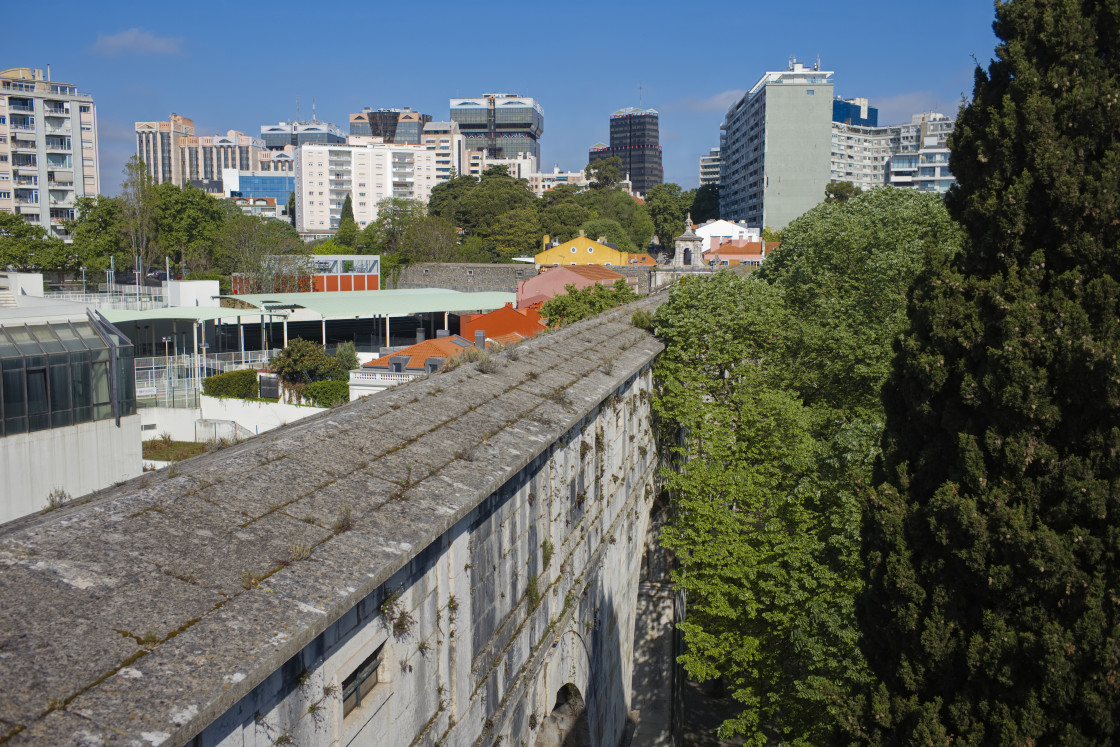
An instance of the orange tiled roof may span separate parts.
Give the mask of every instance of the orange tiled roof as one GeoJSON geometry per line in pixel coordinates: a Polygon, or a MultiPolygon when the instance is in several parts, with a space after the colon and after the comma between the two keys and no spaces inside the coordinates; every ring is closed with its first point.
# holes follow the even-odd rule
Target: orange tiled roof
{"type": "Polygon", "coordinates": [[[399,351],[363,364],[363,368],[367,367],[376,368],[390,368],[390,358],[401,356],[409,356],[409,361],[404,368],[423,370],[426,360],[433,357],[452,358],[457,356],[469,347],[474,347],[473,342],[457,335],[447,337],[430,339],[404,348],[399,351]]]}

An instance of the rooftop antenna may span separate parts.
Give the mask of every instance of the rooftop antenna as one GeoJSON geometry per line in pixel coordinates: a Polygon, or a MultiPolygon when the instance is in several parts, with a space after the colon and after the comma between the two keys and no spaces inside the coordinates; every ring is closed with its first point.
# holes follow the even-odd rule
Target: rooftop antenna
{"type": "Polygon", "coordinates": [[[820,56],[818,52],[816,59],[816,63],[814,69],[814,70],[819,71],[820,69],[820,56]]]}
{"type": "Polygon", "coordinates": [[[296,98],[297,113],[296,122],[300,121],[300,100],[298,96],[296,98]]]}
{"type": "Polygon", "coordinates": [[[638,85],[639,91],[639,108],[643,108],[643,87],[640,81],[638,85]]]}
{"type": "Polygon", "coordinates": [[[313,112],[312,121],[317,123],[316,105],[314,97],[313,100],[313,112]]]}

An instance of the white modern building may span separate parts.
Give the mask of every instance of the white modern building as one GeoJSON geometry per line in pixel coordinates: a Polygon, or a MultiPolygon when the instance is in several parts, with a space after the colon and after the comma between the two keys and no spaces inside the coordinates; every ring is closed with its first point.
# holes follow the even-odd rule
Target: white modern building
{"type": "Polygon", "coordinates": [[[41,69],[15,68],[0,71],[0,211],[17,214],[25,221],[41,226],[49,235],[69,241],[70,237],[63,227],[63,222],[74,218],[77,197],[95,196],[100,192],[98,169],[98,131],[95,105],[90,95],[78,92],[75,85],[51,80],[49,66],[45,77],[41,69]]]}
{"type": "Polygon", "coordinates": [[[355,220],[360,228],[376,220],[378,202],[390,198],[408,198],[427,204],[432,188],[442,180],[436,150],[428,150],[426,146],[363,141],[364,136],[352,136],[349,144],[313,144],[301,146],[297,151],[295,176],[296,208],[296,227],[302,234],[337,229],[346,195],[350,195],[355,220]]]}
{"type": "Polygon", "coordinates": [[[720,147],[712,148],[708,155],[699,157],[699,186],[703,186],[711,184],[719,185],[720,173],[720,147]]]}
{"type": "Polygon", "coordinates": [[[704,252],[713,246],[713,238],[715,242],[714,246],[733,241],[749,241],[756,242],[761,240],[761,227],[750,227],[744,221],[736,222],[720,219],[708,221],[696,227],[694,233],[702,239],[702,245],[704,252]]]}
{"type": "Polygon", "coordinates": [[[751,225],[779,229],[820,202],[831,177],[830,163],[833,86],[833,72],[821,70],[818,63],[810,67],[791,59],[787,70],[767,73],[739,100],[729,108],[721,128],[720,215],[729,220],[745,220],[751,225]]]}
{"type": "Polygon", "coordinates": [[[895,131],[892,137],[892,152],[889,164],[889,183],[894,186],[915,188],[921,191],[946,192],[956,181],[949,168],[949,155],[948,138],[954,127],[956,121],[936,111],[912,115],[910,123],[890,128],[895,131]]]}
{"type": "Polygon", "coordinates": [[[264,141],[231,129],[224,135],[196,136],[193,120],[173,113],[167,121],[136,122],[134,126],[137,140],[137,155],[145,164],[155,183],[171,183],[181,187],[191,182],[215,182],[221,179],[223,170],[254,171],[262,170],[262,154],[266,152],[264,141]]]}
{"type": "Polygon", "coordinates": [[[43,298],[43,276],[36,274],[0,273],[0,522],[6,522],[141,474],[141,430],[136,408],[133,344],[101,315],[81,304],[43,298]]]}

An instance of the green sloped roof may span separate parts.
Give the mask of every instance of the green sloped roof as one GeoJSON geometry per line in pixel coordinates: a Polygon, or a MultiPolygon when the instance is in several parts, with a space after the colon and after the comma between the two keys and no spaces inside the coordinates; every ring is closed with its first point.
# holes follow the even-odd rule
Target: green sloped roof
{"type": "Polygon", "coordinates": [[[317,313],[325,318],[363,317],[391,315],[395,316],[435,312],[459,312],[496,309],[515,301],[516,294],[501,292],[465,292],[437,289],[408,289],[404,290],[355,291],[324,293],[291,293],[251,294],[222,297],[244,302],[256,307],[297,306],[317,313]]]}

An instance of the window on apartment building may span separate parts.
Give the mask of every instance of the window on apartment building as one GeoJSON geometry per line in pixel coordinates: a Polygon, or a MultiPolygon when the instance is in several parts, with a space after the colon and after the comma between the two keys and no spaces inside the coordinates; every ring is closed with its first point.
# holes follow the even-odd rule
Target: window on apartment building
{"type": "Polygon", "coordinates": [[[10,199],[11,197],[11,192],[4,191],[0,191],[0,199],[10,199]]]}
{"type": "Polygon", "coordinates": [[[5,124],[6,122],[6,116],[0,116],[0,124],[5,124]]]}
{"type": "Polygon", "coordinates": [[[811,95],[809,96],[815,95],[815,90],[813,89],[807,89],[806,91],[806,95],[811,95]]]}
{"type": "Polygon", "coordinates": [[[82,113],[88,113],[92,110],[91,109],[89,105],[80,105],[79,108],[79,112],[82,113]]]}

